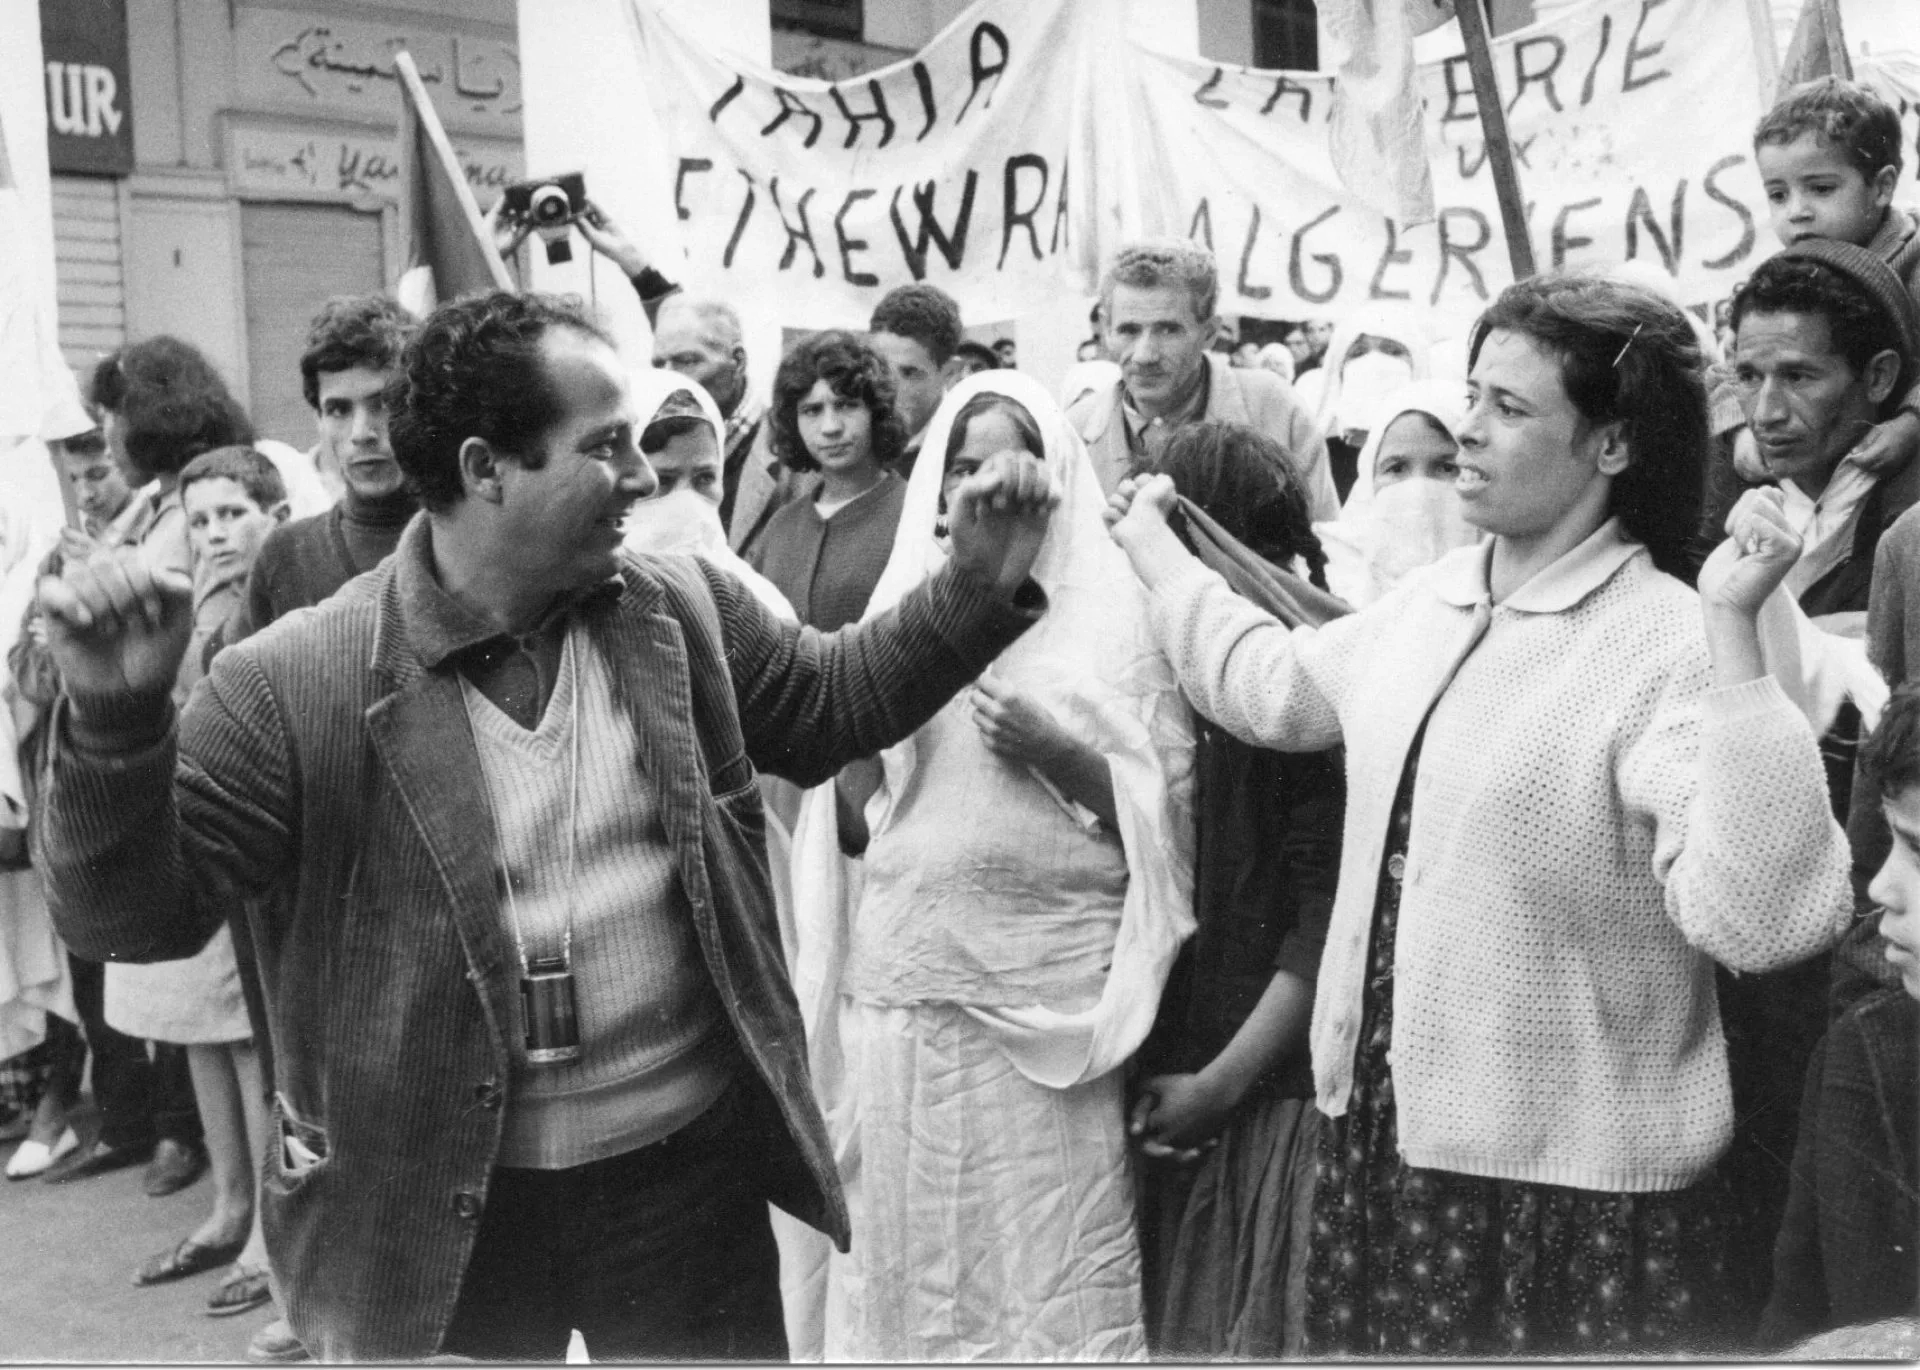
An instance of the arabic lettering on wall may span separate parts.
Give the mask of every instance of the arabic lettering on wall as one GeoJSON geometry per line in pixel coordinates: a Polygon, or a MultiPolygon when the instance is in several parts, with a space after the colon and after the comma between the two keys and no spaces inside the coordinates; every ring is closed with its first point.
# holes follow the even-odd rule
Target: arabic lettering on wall
{"type": "Polygon", "coordinates": [[[235,30],[238,93],[243,102],[256,106],[329,110],[396,117],[399,98],[393,54],[403,48],[411,53],[442,119],[451,128],[467,127],[502,133],[518,133],[522,104],[518,54],[514,43],[491,36],[428,30],[402,31],[394,26],[324,15],[247,9],[237,15],[235,30]]]}
{"type": "MultiPolygon", "coordinates": [[[[350,134],[313,135],[298,130],[238,126],[231,131],[228,163],[235,190],[243,194],[308,194],[395,199],[400,171],[398,139],[350,134]]],[[[454,139],[454,150],[481,207],[489,206],[503,186],[523,176],[524,159],[518,146],[483,144],[454,139]]]]}

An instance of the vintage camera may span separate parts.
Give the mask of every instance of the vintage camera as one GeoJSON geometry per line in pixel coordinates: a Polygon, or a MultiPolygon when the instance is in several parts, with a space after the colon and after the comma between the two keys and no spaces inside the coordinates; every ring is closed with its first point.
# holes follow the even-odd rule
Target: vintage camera
{"type": "Polygon", "coordinates": [[[570,261],[572,257],[569,235],[570,226],[585,208],[586,196],[583,173],[572,172],[509,184],[503,191],[506,212],[528,223],[546,245],[547,259],[551,265],[570,261]]]}

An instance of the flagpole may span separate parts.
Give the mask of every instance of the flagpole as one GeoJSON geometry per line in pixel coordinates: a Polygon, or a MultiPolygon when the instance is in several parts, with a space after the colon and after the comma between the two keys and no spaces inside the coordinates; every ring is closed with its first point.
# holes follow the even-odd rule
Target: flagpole
{"type": "Polygon", "coordinates": [[[1781,66],[1781,58],[1774,32],[1769,0],[1747,0],[1749,24],[1753,39],[1760,91],[1760,102],[1763,110],[1771,107],[1774,102],[1781,66]]]}
{"type": "Polygon", "coordinates": [[[409,99],[448,181],[452,185],[468,228],[479,245],[490,277],[496,289],[512,292],[515,286],[492,242],[492,236],[478,208],[469,184],[410,53],[403,49],[393,53],[393,64],[404,86],[403,99],[409,99]]]}
{"type": "Polygon", "coordinates": [[[1486,17],[1480,0],[1457,0],[1455,8],[1466,49],[1487,155],[1487,163],[1492,173],[1514,278],[1519,281],[1535,274],[1536,268],[1522,198],[1492,58],[1486,17]]]}

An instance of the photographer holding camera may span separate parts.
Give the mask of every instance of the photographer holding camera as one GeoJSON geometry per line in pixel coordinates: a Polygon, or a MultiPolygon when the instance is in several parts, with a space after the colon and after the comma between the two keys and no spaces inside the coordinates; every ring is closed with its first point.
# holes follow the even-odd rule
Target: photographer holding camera
{"type": "Polygon", "coordinates": [[[746,354],[740,317],[730,304],[718,298],[693,298],[648,262],[647,256],[605,211],[585,196],[583,177],[573,173],[509,186],[488,216],[502,260],[512,260],[528,236],[538,232],[546,244],[549,262],[571,260],[567,231],[576,226],[592,250],[615,264],[634,286],[653,332],[653,366],[678,372],[703,386],[713,398],[725,422],[721,516],[731,548],[743,555],[777,509],[792,499],[804,482],[772,454],[765,426],[765,400],[749,393],[746,354]]]}

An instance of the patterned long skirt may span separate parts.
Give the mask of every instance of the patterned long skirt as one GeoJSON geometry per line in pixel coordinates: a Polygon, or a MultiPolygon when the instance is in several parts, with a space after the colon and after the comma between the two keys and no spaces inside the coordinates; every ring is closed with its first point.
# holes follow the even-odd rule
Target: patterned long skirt
{"type": "Polygon", "coordinates": [[[1738,1301],[1730,1285],[1731,1193],[1718,1172],[1682,1192],[1610,1193],[1412,1168],[1399,1155],[1390,1063],[1394,947],[1416,761],[1410,759],[1394,811],[1376,909],[1353,1086],[1347,1114],[1324,1125],[1319,1146],[1307,1293],[1307,1347],[1309,1356],[1524,1357],[1729,1351],[1738,1301]]]}

